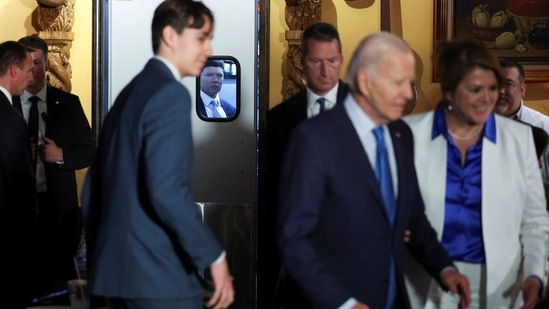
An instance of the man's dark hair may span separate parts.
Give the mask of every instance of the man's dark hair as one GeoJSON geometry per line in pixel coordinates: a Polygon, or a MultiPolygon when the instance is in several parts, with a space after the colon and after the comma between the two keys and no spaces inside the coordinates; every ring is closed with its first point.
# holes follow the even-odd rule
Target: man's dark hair
{"type": "Polygon", "coordinates": [[[42,50],[43,52],[44,58],[47,58],[48,52],[48,47],[46,42],[42,39],[36,36],[27,36],[20,39],[17,41],[20,43],[35,50],[42,50]]]}
{"type": "Polygon", "coordinates": [[[520,83],[524,83],[525,79],[525,75],[523,66],[520,64],[518,62],[503,58],[500,58],[499,62],[502,69],[507,68],[516,68],[519,74],[519,81],[520,83]]]}
{"type": "Polygon", "coordinates": [[[321,23],[316,23],[308,27],[303,33],[301,47],[301,52],[302,56],[306,56],[308,52],[308,48],[307,43],[311,39],[324,42],[330,42],[335,39],[337,41],[338,47],[340,53],[342,52],[342,48],[341,43],[337,29],[332,25],[328,23],[320,22],[321,23]]]}
{"type": "Polygon", "coordinates": [[[33,50],[20,43],[13,41],[7,41],[0,44],[0,76],[4,76],[12,65],[17,65],[20,69],[24,69],[27,55],[25,54],[28,52],[32,52],[33,50]]]}
{"type": "Polygon", "coordinates": [[[155,10],[151,28],[152,32],[152,40],[153,52],[157,53],[159,48],[162,36],[162,31],[166,26],[170,26],[174,28],[178,34],[181,34],[185,28],[190,28],[199,29],[203,27],[207,20],[209,20],[213,28],[214,19],[211,12],[201,1],[183,0],[166,0],[159,5],[155,10]]]}
{"type": "Polygon", "coordinates": [[[222,60],[212,59],[208,59],[205,64],[204,67],[219,67],[223,69],[224,69],[224,61],[222,60]]]}

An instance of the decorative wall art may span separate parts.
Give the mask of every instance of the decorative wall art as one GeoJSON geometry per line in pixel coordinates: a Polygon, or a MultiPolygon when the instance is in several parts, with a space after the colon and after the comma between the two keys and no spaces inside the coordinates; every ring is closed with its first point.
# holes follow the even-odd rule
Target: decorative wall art
{"type": "MultiPolygon", "coordinates": [[[[510,0],[506,1],[496,0],[435,0],[434,7],[434,36],[433,41],[435,46],[441,41],[459,37],[478,41],[495,52],[498,57],[511,59],[520,62],[525,68],[526,80],[536,82],[549,81],[549,0],[510,0]]],[[[433,66],[433,81],[438,81],[435,64],[433,66]]]]}

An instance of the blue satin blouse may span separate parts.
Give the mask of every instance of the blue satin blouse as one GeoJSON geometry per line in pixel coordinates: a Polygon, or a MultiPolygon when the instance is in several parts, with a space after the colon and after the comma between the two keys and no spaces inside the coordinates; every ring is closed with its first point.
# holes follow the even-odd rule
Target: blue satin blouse
{"type": "MultiPolygon", "coordinates": [[[[459,150],[448,132],[443,106],[439,104],[435,111],[432,135],[432,140],[441,134],[447,139],[447,165],[445,211],[444,225],[441,242],[453,260],[471,263],[485,263],[485,258],[482,228],[482,213],[481,209],[482,199],[482,139],[468,149],[466,154],[467,158],[463,167],[461,164],[462,158],[459,150]]],[[[495,118],[493,112],[489,117],[483,130],[483,136],[491,141],[496,143],[495,118]]]]}

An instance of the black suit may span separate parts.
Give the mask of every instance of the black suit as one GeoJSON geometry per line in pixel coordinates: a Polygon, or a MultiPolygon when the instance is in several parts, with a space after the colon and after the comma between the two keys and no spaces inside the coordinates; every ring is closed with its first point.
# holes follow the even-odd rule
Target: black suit
{"type": "Polygon", "coordinates": [[[31,163],[28,130],[24,119],[13,107],[4,93],[0,91],[0,140],[3,145],[0,149],[0,299],[3,307],[18,308],[23,305],[25,297],[21,294],[25,289],[29,278],[26,274],[30,260],[27,260],[28,255],[28,243],[36,217],[36,206],[35,183],[31,163]]]}
{"type": "MultiPolygon", "coordinates": [[[[274,239],[274,227],[276,220],[277,197],[281,164],[285,149],[293,129],[299,124],[307,119],[307,89],[305,88],[296,94],[270,110],[267,114],[266,164],[262,205],[259,210],[260,214],[260,256],[259,260],[260,286],[259,304],[270,306],[272,302],[270,293],[265,294],[266,291],[273,291],[279,274],[280,262],[274,239]]],[[[279,298],[273,302],[278,302],[281,298],[290,300],[282,300],[283,303],[297,302],[296,298],[302,298],[298,294],[292,280],[282,274],[281,278],[284,282],[275,298],[279,298]]],[[[349,91],[349,85],[340,80],[338,85],[336,105],[340,104],[345,98],[349,91]]]]}
{"type": "MultiPolygon", "coordinates": [[[[81,212],[78,203],[78,195],[75,171],[89,166],[92,160],[96,150],[92,132],[78,97],[54,87],[47,86],[46,98],[47,108],[47,114],[40,115],[46,124],[45,136],[53,140],[62,149],[64,162],[62,166],[52,163],[44,162],[47,193],[43,194],[39,193],[39,211],[35,243],[35,256],[40,256],[41,264],[37,265],[37,270],[44,280],[42,284],[44,288],[50,288],[55,281],[65,281],[76,277],[73,261],[81,234],[82,227],[81,212]]],[[[13,101],[16,108],[21,109],[20,97],[14,97],[13,101]]]]}

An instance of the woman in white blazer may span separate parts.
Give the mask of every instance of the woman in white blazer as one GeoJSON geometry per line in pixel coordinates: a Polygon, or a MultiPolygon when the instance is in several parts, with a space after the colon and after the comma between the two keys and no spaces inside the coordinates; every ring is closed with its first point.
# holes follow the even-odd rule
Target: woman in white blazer
{"type": "MultiPolygon", "coordinates": [[[[539,300],[546,281],[545,266],[549,236],[549,218],[545,208],[544,190],[536,156],[531,127],[494,114],[493,110],[503,81],[497,58],[481,45],[467,41],[442,42],[434,56],[438,66],[443,98],[434,111],[405,117],[405,121],[410,125],[414,135],[415,162],[420,189],[424,200],[426,213],[441,242],[454,260],[459,270],[469,278],[471,291],[471,308],[532,308],[539,300]]],[[[460,298],[444,292],[422,274],[422,270],[411,261],[408,268],[407,284],[415,308],[457,308],[460,298]]]]}

